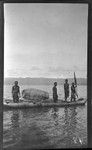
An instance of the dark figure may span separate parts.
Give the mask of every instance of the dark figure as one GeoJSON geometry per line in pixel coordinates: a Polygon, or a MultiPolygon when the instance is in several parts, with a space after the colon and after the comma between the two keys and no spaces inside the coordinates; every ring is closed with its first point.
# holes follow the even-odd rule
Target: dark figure
{"type": "Polygon", "coordinates": [[[75,100],[73,101],[75,101],[76,97],[75,98],[76,94],[76,91],[74,83],[72,83],[71,90],[71,101],[75,100]]]}
{"type": "Polygon", "coordinates": [[[19,86],[18,85],[18,81],[15,81],[15,84],[12,88],[12,93],[13,101],[14,103],[18,103],[19,102],[20,90],[19,86]]]}
{"type": "Polygon", "coordinates": [[[65,101],[67,101],[67,99],[69,96],[69,88],[68,79],[66,79],[64,85],[64,89],[65,97],[65,101]]]}
{"type": "Polygon", "coordinates": [[[58,98],[57,92],[57,88],[56,85],[57,87],[57,82],[54,83],[53,92],[53,98],[54,102],[57,102],[58,98]]]}
{"type": "Polygon", "coordinates": [[[79,98],[78,97],[77,88],[77,85],[75,85],[75,97],[79,98]]]}

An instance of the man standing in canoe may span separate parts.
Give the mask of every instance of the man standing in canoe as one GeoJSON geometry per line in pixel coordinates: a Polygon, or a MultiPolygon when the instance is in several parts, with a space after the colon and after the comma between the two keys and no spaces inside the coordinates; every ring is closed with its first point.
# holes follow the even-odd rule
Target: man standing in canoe
{"type": "Polygon", "coordinates": [[[74,82],[73,81],[71,88],[71,101],[75,101],[76,99],[76,91],[74,82]]]}
{"type": "Polygon", "coordinates": [[[53,98],[54,102],[57,102],[58,98],[57,92],[57,88],[56,85],[57,87],[57,82],[54,82],[54,86],[52,90],[53,90],[53,98]]]}
{"type": "Polygon", "coordinates": [[[68,79],[66,79],[64,85],[64,89],[65,97],[65,101],[67,101],[67,99],[69,96],[69,88],[68,79]]]}
{"type": "Polygon", "coordinates": [[[15,81],[14,84],[15,84],[12,88],[12,93],[13,101],[14,103],[18,103],[19,101],[20,91],[20,87],[18,85],[18,81],[15,81]]]}

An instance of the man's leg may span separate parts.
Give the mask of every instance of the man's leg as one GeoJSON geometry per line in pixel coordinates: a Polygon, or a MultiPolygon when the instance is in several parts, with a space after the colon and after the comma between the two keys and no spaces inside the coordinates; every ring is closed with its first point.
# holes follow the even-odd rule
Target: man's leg
{"type": "Polygon", "coordinates": [[[71,101],[72,103],[73,96],[71,93],[71,101]]]}
{"type": "Polygon", "coordinates": [[[17,104],[19,101],[19,97],[17,93],[17,104]]]}
{"type": "Polygon", "coordinates": [[[14,97],[14,103],[18,103],[19,102],[19,98],[17,94],[15,94],[14,97]]]}
{"type": "Polygon", "coordinates": [[[15,103],[16,102],[15,95],[13,95],[13,102],[15,103]]]}
{"type": "Polygon", "coordinates": [[[55,97],[53,97],[53,100],[55,104],[55,97]]]}
{"type": "Polygon", "coordinates": [[[58,94],[56,97],[56,103],[58,100],[58,94]]]}
{"type": "Polygon", "coordinates": [[[67,100],[67,96],[65,92],[65,103],[67,100]]]}
{"type": "Polygon", "coordinates": [[[74,101],[76,101],[76,98],[74,93],[74,101]]]}

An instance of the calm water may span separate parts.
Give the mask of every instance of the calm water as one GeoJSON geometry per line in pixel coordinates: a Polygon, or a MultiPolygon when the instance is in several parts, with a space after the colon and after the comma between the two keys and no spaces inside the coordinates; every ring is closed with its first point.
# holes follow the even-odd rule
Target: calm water
{"type": "MultiPolygon", "coordinates": [[[[3,147],[6,148],[12,149],[23,148],[40,148],[66,148],[77,147],[77,146],[81,147],[81,145],[86,145],[87,143],[87,104],[84,106],[77,107],[63,108],[34,108],[23,110],[18,110],[4,111],[3,116],[4,114],[3,129],[3,147]]],[[[78,90],[79,97],[87,97],[87,87],[85,86],[80,86],[79,85],[78,90]]],[[[47,91],[50,95],[51,98],[52,96],[52,86],[32,86],[33,87],[47,91]]],[[[11,86],[5,86],[4,89],[4,98],[11,98],[11,86]]],[[[59,98],[63,98],[64,96],[63,92],[63,88],[62,86],[58,86],[58,92],[59,98]]],[[[30,86],[21,86],[21,90],[25,88],[27,88],[32,87],[30,86]]]]}

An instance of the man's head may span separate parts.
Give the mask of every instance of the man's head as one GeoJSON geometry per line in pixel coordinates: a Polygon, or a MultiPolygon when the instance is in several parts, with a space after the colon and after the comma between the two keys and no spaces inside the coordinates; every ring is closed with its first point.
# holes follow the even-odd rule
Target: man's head
{"type": "Polygon", "coordinates": [[[65,79],[65,83],[68,83],[68,79],[65,79]]]}
{"type": "Polygon", "coordinates": [[[18,81],[15,81],[14,84],[17,85],[18,85],[18,81]]]}
{"type": "Polygon", "coordinates": [[[54,82],[54,86],[57,86],[57,82],[54,82]]]}

